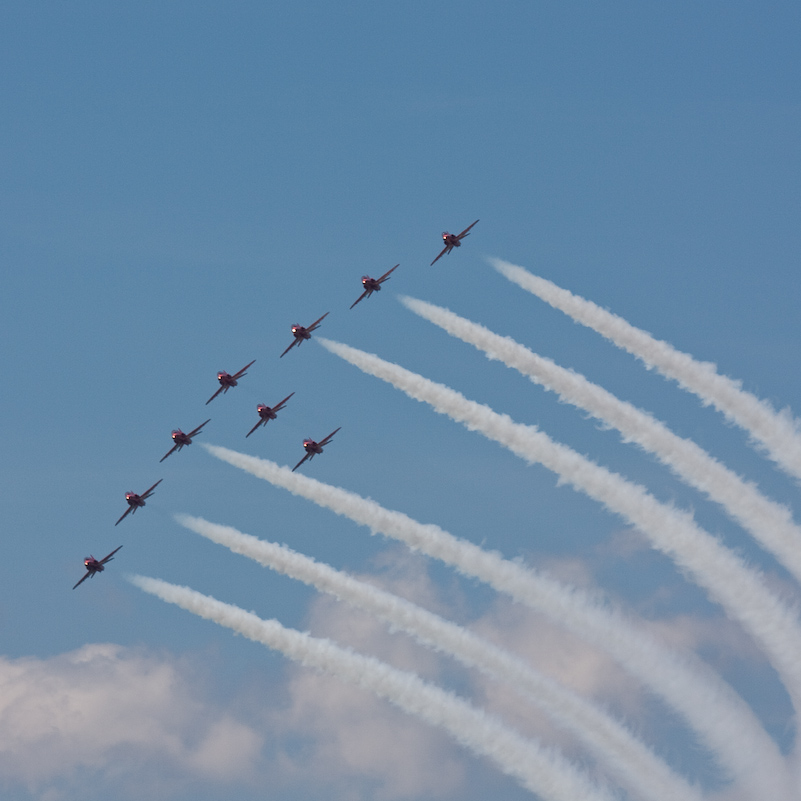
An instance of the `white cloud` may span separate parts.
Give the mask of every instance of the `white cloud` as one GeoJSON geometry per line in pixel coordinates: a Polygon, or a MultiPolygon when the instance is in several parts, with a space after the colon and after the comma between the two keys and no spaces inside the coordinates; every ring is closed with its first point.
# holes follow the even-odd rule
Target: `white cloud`
{"type": "MultiPolygon", "coordinates": [[[[27,793],[21,797],[49,801],[86,797],[204,799],[240,793],[246,798],[266,787],[287,797],[336,797],[345,801],[472,798],[475,761],[444,735],[365,692],[303,668],[288,665],[280,680],[259,673],[258,686],[239,687],[230,703],[218,703],[210,671],[194,668],[184,658],[100,643],[47,659],[0,659],[0,785],[27,793]]],[[[581,694],[599,699],[630,721],[638,731],[655,738],[653,701],[610,658],[516,603],[498,597],[470,628],[512,651],[581,694]]],[[[513,727],[586,758],[569,736],[557,731],[531,704],[523,703],[513,688],[498,685],[397,633],[370,616],[321,595],[310,606],[306,625],[317,635],[325,636],[454,689],[507,720],[513,727]]],[[[465,618],[458,580],[443,589],[429,578],[426,560],[402,552],[381,556],[368,580],[449,617],[465,618]]],[[[706,652],[719,660],[761,661],[751,642],[737,626],[721,619],[705,620],[686,615],[644,623],[674,648],[706,652]]],[[[576,560],[549,560],[549,569],[593,591],[592,570],[576,560]]],[[[720,801],[740,801],[735,794],[720,801]]]]}
{"type": "MultiPolygon", "coordinates": [[[[484,615],[469,627],[476,632],[512,652],[518,654],[538,670],[563,684],[582,696],[600,699],[624,711],[627,717],[636,718],[640,714],[641,691],[615,661],[605,653],[550,623],[539,614],[503,598],[498,598],[484,615]]],[[[507,688],[481,680],[487,703],[497,713],[502,714],[526,732],[542,732],[542,719],[527,704],[521,706],[518,694],[507,688]]]]}
{"type": "MultiPolygon", "coordinates": [[[[330,677],[292,666],[289,670],[287,707],[274,715],[269,728],[284,746],[280,769],[285,781],[304,784],[311,789],[330,788],[327,796],[350,801],[398,801],[402,799],[463,797],[466,789],[466,774],[472,759],[444,734],[400,712],[385,701],[330,677]],[[285,747],[292,741],[296,748],[285,747]]],[[[391,633],[385,625],[371,616],[322,595],[311,604],[307,622],[312,633],[375,656],[405,670],[411,670],[434,682],[442,679],[444,659],[403,634],[391,633]]],[[[428,577],[426,560],[393,548],[390,558],[378,557],[379,573],[359,577],[430,608],[446,611],[436,586],[428,577]]]]}
{"type": "Polygon", "coordinates": [[[464,755],[443,734],[420,723],[366,692],[329,677],[299,669],[294,671],[288,687],[290,705],[278,715],[274,723],[284,742],[294,737],[301,738],[302,746],[294,753],[284,751],[284,781],[295,779],[313,787],[329,787],[329,797],[343,798],[345,793],[354,800],[377,799],[395,801],[400,799],[452,797],[464,788],[464,755]]]}
{"type": "Polygon", "coordinates": [[[6,786],[22,786],[42,799],[59,799],[65,787],[80,785],[87,790],[110,779],[119,797],[128,785],[131,797],[140,797],[151,776],[169,783],[245,781],[253,774],[262,748],[262,734],[209,703],[195,677],[176,660],[110,644],[97,644],[48,659],[0,659],[0,775],[6,786]]]}

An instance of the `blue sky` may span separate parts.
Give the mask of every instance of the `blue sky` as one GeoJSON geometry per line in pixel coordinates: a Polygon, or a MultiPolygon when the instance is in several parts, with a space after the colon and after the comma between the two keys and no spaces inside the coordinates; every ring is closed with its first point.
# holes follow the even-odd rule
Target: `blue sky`
{"type": "MultiPolygon", "coordinates": [[[[294,466],[304,439],[343,429],[305,472],[600,592],[706,659],[741,693],[785,752],[793,743],[794,725],[786,693],[761,655],[715,605],[615,517],[553,477],[345,364],[311,340],[279,361],[291,328],[329,312],[320,333],[400,364],[532,425],[693,512],[700,523],[743,554],[792,602],[799,591],[786,572],[715,507],[610,431],[407,311],[395,297],[405,293],[449,308],[579,372],[662,419],[782,502],[797,505],[797,488],[709,408],[495,273],[486,257],[506,259],[582,295],[719,369],[779,408],[799,408],[798,285],[801,93],[796,41],[801,13],[796,3],[452,3],[142,3],[126,8],[99,3],[31,3],[5,7],[0,28],[0,254],[2,258],[3,452],[2,668],[18,702],[4,701],[0,770],[9,799],[136,798],[143,769],[164,799],[273,798],[525,798],[528,793],[442,736],[352,688],[292,666],[284,658],[146,595],[123,580],[127,572],[158,576],[393,660],[504,714],[509,708],[478,679],[372,622],[183,529],[171,517],[184,511],[278,542],[379,582],[529,653],[532,636],[546,645],[529,656],[626,717],[662,755],[713,794],[728,792],[682,728],[616,670],[476,583],[189,447],[159,465],[173,427],[189,430],[211,416],[202,440],[294,466]],[[86,554],[101,556],[124,544],[108,571],[72,592],[86,554]],[[363,274],[378,275],[401,263],[383,291],[349,311],[363,274]],[[272,404],[296,392],[279,419],[245,440],[259,402],[272,404]],[[140,492],[164,478],[148,507],[114,527],[128,490],[140,492]],[[444,230],[458,231],[480,217],[464,246],[430,267],[444,230]],[[234,371],[256,361],[240,386],[205,407],[220,370],[234,371]]],[[[528,733],[554,738],[533,715],[528,733]]]]}

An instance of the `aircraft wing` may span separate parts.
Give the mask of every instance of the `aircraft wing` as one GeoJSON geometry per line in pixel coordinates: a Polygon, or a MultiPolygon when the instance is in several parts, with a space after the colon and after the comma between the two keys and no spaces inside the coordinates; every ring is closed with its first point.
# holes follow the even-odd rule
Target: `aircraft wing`
{"type": "Polygon", "coordinates": [[[379,283],[383,282],[388,279],[390,275],[399,265],[400,264],[396,264],[396,265],[379,278],[378,281],[379,283]]]}
{"type": "Polygon", "coordinates": [[[120,518],[116,521],[115,526],[119,524],[128,514],[132,512],[134,508],[137,508],[135,506],[131,505],[129,505],[128,509],[122,514],[120,518]]]}
{"type": "Polygon", "coordinates": [[[263,419],[259,419],[259,420],[248,433],[247,435],[246,433],[246,438],[250,436],[258,427],[267,422],[263,419]]]}
{"type": "Polygon", "coordinates": [[[183,446],[176,444],[160,459],[160,462],[162,462],[174,452],[183,446]]]}
{"type": "Polygon", "coordinates": [[[446,255],[444,254],[452,249],[451,246],[445,246],[445,247],[431,263],[430,266],[432,266],[440,259],[442,255],[446,255]]]}
{"type": "Polygon", "coordinates": [[[192,437],[198,434],[201,430],[210,420],[210,418],[203,423],[187,434],[187,436],[191,438],[192,437]]]}
{"type": "Polygon", "coordinates": [[[213,400],[222,392],[226,389],[228,388],[224,386],[220,386],[220,388],[207,400],[205,405],[207,405],[213,400]]]}
{"type": "Polygon", "coordinates": [[[293,472],[299,468],[304,462],[312,456],[312,453],[307,452],[301,460],[292,468],[292,472],[293,472]]]}
{"type": "Polygon", "coordinates": [[[290,350],[300,341],[299,338],[295,338],[291,344],[285,350],[281,355],[279,358],[281,358],[290,350]]]}
{"type": "Polygon", "coordinates": [[[100,561],[101,565],[111,561],[113,557],[123,546],[121,545],[114,550],[100,561]]]}
{"type": "Polygon", "coordinates": [[[325,314],[313,323],[306,330],[310,332],[314,330],[329,313],[330,312],[326,312],[325,314]]]}
{"type": "Polygon", "coordinates": [[[80,584],[93,574],[92,571],[87,571],[83,577],[74,585],[73,589],[77,588],[80,584]]]}
{"type": "Polygon", "coordinates": [[[276,406],[272,407],[272,412],[277,412],[282,409],[284,405],[295,393],[295,391],[288,396],[279,402],[276,406]]]}
{"type": "Polygon", "coordinates": [[[248,368],[252,366],[252,364],[256,361],[255,359],[252,361],[238,372],[234,374],[233,379],[237,379],[245,375],[248,368]]]}
{"type": "Polygon", "coordinates": [[[321,446],[327,444],[331,439],[341,428],[342,427],[338,427],[338,428],[317,444],[321,446]]]}
{"type": "Polygon", "coordinates": [[[476,220],[462,232],[456,238],[460,239],[466,236],[472,227],[480,220],[476,220]]]}
{"type": "Polygon", "coordinates": [[[164,479],[160,479],[140,496],[143,500],[144,499],[148,498],[154,490],[164,479]]]}
{"type": "Polygon", "coordinates": [[[369,294],[369,290],[365,290],[350,307],[351,310],[356,304],[357,304],[366,296],[369,294]]]}

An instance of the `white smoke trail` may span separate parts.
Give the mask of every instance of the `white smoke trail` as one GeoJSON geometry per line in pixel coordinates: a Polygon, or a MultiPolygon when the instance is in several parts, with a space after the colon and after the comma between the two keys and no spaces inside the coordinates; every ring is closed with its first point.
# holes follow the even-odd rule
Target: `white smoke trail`
{"type": "Polygon", "coordinates": [[[484,351],[486,355],[516,369],[536,383],[558,394],[560,399],[578,407],[620,431],[626,441],[632,441],[653,454],[683,479],[718,503],[762,545],[787,567],[797,580],[801,583],[801,528],[794,521],[788,508],[765,497],[755,485],[742,479],[693,442],[678,436],[649,414],[618,398],[574,371],[563,368],[546,358],[532,352],[509,337],[500,336],[447,310],[413,298],[401,297],[401,302],[413,312],[444,329],[448,333],[484,351]]]}
{"type": "Polygon", "coordinates": [[[789,692],[796,712],[801,708],[801,630],[793,613],[767,588],[758,572],[747,567],[739,557],[698,526],[690,514],[660,503],[641,486],[630,482],[598,465],[564,445],[555,442],[537,428],[516,423],[507,415],[498,414],[485,405],[470,401],[456,391],[377,357],[346,345],[318,338],[324,347],[365,372],[386,381],[415,399],[429,404],[437,411],[499,443],[528,462],[541,464],[575,487],[627,520],[648,536],[654,546],[668,555],[717,601],[732,618],[739,621],[761,647],[789,692]]]}
{"type": "Polygon", "coordinates": [[[740,382],[719,374],[714,363],[698,361],[598,306],[561,288],[549,281],[534,275],[520,267],[498,259],[489,259],[492,266],[508,279],[574,319],[578,323],[589,327],[644,362],[649,369],[654,368],[663,375],[676,381],[684,389],[698,396],[705,405],[711,405],[726,416],[728,420],[746,430],[750,435],[782,469],[801,480],[801,433],[798,421],[787,411],[778,412],[768,403],[743,390],[740,382]]]}
{"type": "Polygon", "coordinates": [[[187,515],[177,515],[176,520],[188,529],[274,570],[313,586],[361,609],[410,634],[425,644],[448,653],[469,667],[475,667],[526,696],[544,710],[558,725],[570,731],[592,751],[596,757],[608,765],[616,776],[640,798],[655,801],[702,801],[701,794],[673,771],[620,723],[597,707],[528,666],[525,662],[466,629],[442,618],[414,604],[279,544],[263,541],[232,528],[187,515]]]}
{"type": "Polygon", "coordinates": [[[782,757],[747,705],[700,660],[679,655],[667,649],[645,631],[626,621],[621,615],[597,605],[581,590],[566,586],[546,576],[454,536],[433,524],[422,524],[400,512],[387,509],[350,491],[323,483],[272,462],[202,442],[202,447],[218,458],[242,470],[368,527],[372,533],[381,533],[452,566],[465,575],[479,579],[495,589],[540,612],[615,658],[628,672],[680,713],[718,760],[726,775],[758,797],[769,788],[773,798],[790,798],[786,788],[787,777],[782,757]]]}
{"type": "Polygon", "coordinates": [[[595,801],[613,801],[611,794],[591,781],[573,765],[552,749],[543,749],[535,741],[525,739],[495,719],[449,692],[423,681],[416,674],[399,670],[378,660],[338,646],[329,640],[321,639],[284,627],[276,620],[263,620],[252,613],[201,594],[189,588],[142,576],[133,576],[128,580],[144,591],[280,652],[305,666],[317,668],[388,700],[404,711],[446,731],[461,744],[479,755],[489,757],[507,774],[516,778],[522,786],[546,799],[557,801],[574,801],[579,798],[595,801]]]}

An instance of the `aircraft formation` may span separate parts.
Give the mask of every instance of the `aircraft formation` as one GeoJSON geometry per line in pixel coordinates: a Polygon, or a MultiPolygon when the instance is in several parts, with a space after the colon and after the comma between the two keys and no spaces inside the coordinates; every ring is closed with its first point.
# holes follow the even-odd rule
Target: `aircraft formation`
{"type": "MultiPolygon", "coordinates": [[[[220,395],[237,386],[240,379],[247,375],[247,370],[256,362],[255,358],[233,375],[223,370],[217,373],[219,387],[207,401],[206,406],[220,395]]],[[[177,428],[170,433],[174,446],[158,461],[162,462],[174,453],[191,444],[193,440],[211,420],[211,417],[187,433],[177,428]]],[[[283,358],[293,347],[302,345],[303,341],[311,339],[312,333],[318,329],[330,312],[326,312],[307,327],[296,324],[291,325],[293,341],[278,357],[283,358]]],[[[259,403],[256,408],[259,419],[244,437],[248,437],[260,427],[277,418],[278,412],[282,410],[295,393],[293,391],[273,407],[259,403]]],[[[128,507],[116,522],[115,526],[128,516],[146,505],[146,500],[154,494],[156,488],[164,479],[160,479],[143,493],[127,492],[125,496],[128,507]]],[[[377,279],[366,275],[361,278],[363,292],[349,308],[353,309],[360,301],[381,290],[381,285],[391,278],[391,274],[401,265],[397,264],[377,279]]],[[[292,468],[293,472],[316,455],[323,453],[323,446],[327,446],[341,427],[339,427],[319,441],[307,437],[302,444],[306,455],[292,468]]],[[[75,589],[88,578],[93,578],[96,573],[103,572],[105,566],[123,546],[121,544],[106,556],[99,560],[90,555],[84,559],[85,573],[72,589],[75,589]]],[[[442,233],[443,249],[431,263],[431,267],[444,255],[450,254],[453,249],[461,246],[461,241],[480,220],[476,220],[459,234],[442,233]]]]}

